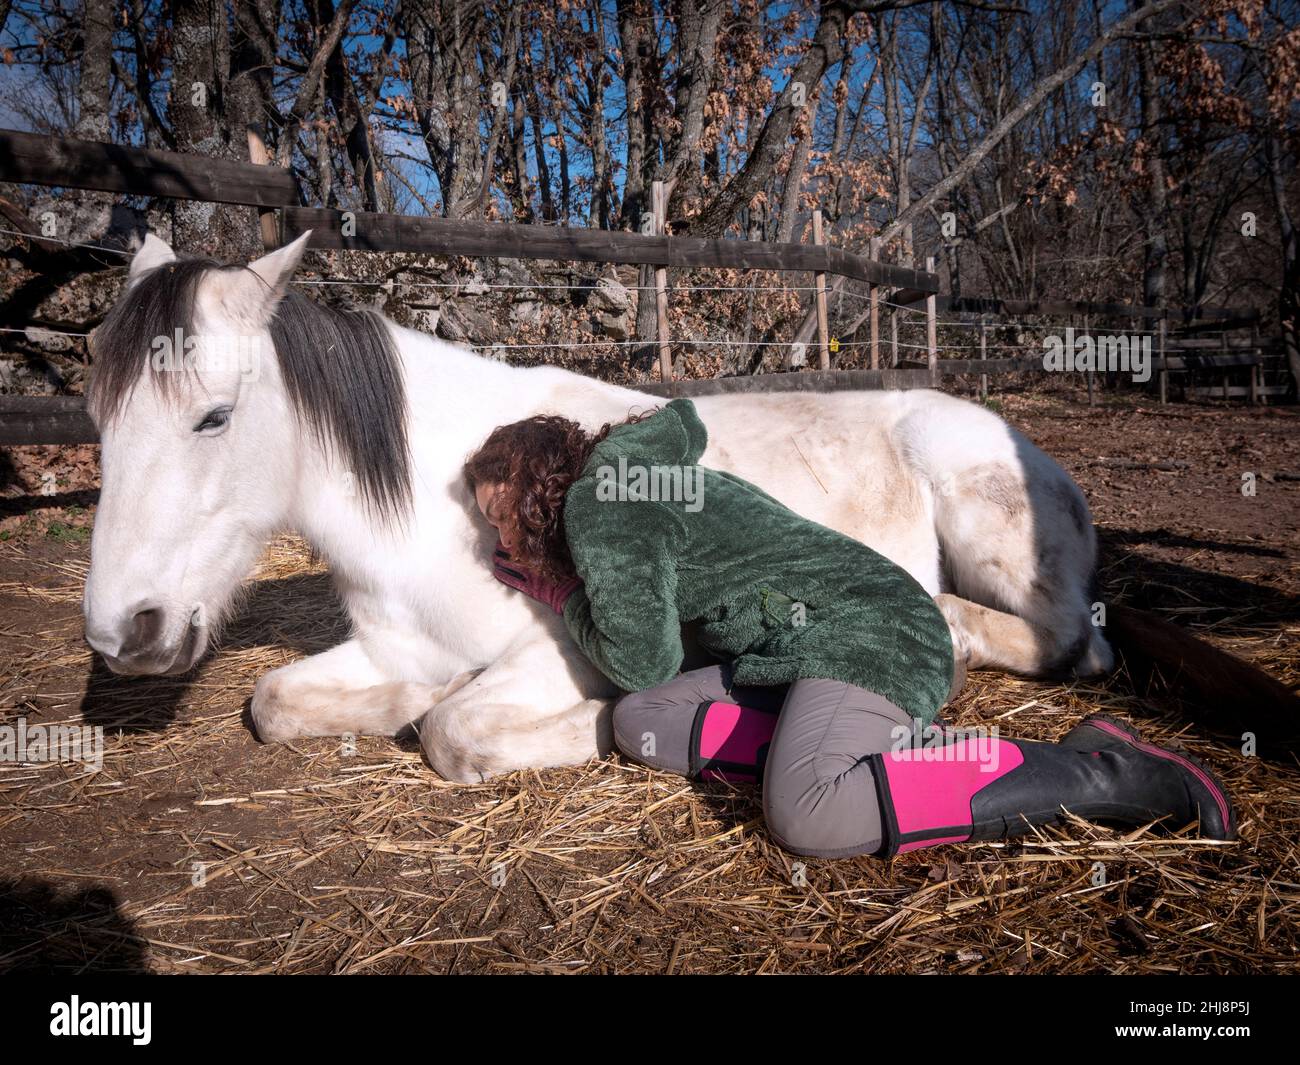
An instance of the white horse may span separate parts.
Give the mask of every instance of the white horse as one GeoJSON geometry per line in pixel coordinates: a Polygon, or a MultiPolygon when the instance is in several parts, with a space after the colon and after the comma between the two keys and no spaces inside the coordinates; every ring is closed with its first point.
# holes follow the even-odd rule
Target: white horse
{"type": "MultiPolygon", "coordinates": [[[[327,560],[353,626],[351,640],[266,674],[256,684],[250,708],[263,741],[345,733],[394,735],[414,723],[430,764],[447,779],[472,782],[518,768],[576,764],[609,749],[610,687],[571,644],[560,618],[493,579],[490,562],[494,533],[479,517],[460,475],[463,462],[495,426],[543,412],[563,413],[591,428],[661,403],[657,398],[555,368],[517,368],[494,362],[367,312],[340,313],[288,291],[307,236],[241,268],[178,258],[152,234],[133,259],[126,291],[96,334],[90,409],[102,436],[102,482],[84,602],[87,641],[118,674],[182,674],[199,660],[271,535],[296,530],[327,560]],[[159,357],[180,329],[195,359],[174,373],[159,357]],[[227,357],[249,342],[259,345],[257,365],[227,357]]],[[[939,601],[966,665],[1035,675],[1066,670],[1095,675],[1112,667],[1112,651],[1091,617],[1096,537],[1082,493],[1059,466],[986,409],[930,390],[868,393],[721,395],[696,400],[711,439],[703,463],[749,479],[803,515],[861,540],[907,569],[939,601]]]]}

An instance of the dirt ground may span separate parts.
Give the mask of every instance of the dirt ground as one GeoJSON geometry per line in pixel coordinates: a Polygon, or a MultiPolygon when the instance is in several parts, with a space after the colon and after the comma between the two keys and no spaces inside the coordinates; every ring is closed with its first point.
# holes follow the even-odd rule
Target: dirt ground
{"type": "MultiPolygon", "coordinates": [[[[976,672],[947,716],[959,725],[998,724],[1004,734],[1051,740],[1097,708],[1131,718],[1160,743],[1178,739],[1224,777],[1239,807],[1241,842],[1223,846],[1141,830],[1127,834],[1077,822],[1010,845],[945,846],[893,859],[797,860],[768,842],[753,789],[693,785],[613,757],[568,769],[520,772],[479,786],[449,785],[431,773],[413,742],[360,738],[354,751],[334,739],[264,747],[253,739],[246,714],[253,681],[262,671],[338,642],[345,625],[324,576],[297,541],[280,541],[268,551],[243,614],[193,675],[182,680],[113,678],[81,641],[80,602],[95,495],[94,448],[25,448],[0,453],[0,593],[0,724],[84,722],[105,726],[105,758],[98,773],[70,764],[0,764],[0,971],[307,972],[1297,972],[1300,777],[1293,754],[1243,751],[1167,694],[1138,697],[1124,672],[1101,683],[1032,681],[976,672]]],[[[1091,502],[1103,543],[1102,597],[1155,610],[1294,686],[1300,666],[1300,481],[1300,414],[1294,409],[1172,405],[1104,394],[1097,409],[1061,394],[1000,396],[1000,411],[1076,476],[1091,502]]]]}

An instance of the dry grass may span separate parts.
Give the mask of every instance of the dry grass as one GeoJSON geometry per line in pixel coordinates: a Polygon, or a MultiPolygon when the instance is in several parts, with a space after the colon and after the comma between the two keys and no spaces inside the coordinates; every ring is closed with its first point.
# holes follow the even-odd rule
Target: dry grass
{"type": "MultiPolygon", "coordinates": [[[[0,968],[180,972],[1100,972],[1296,972],[1300,884],[1300,775],[1293,757],[1252,757],[1201,727],[1176,699],[1137,697],[1123,674],[1103,684],[1055,684],[976,672],[947,716],[960,726],[998,724],[1005,735],[1051,740],[1095,709],[1130,718],[1158,743],[1180,741],[1223,776],[1239,808],[1241,841],[1229,845],[1073,823],[1012,845],[944,846],[883,862],[870,858],[800,862],[769,843],[753,790],[694,785],[614,758],[572,768],[522,772],[478,786],[447,785],[431,773],[413,742],[363,738],[352,752],[335,739],[262,747],[250,736],[245,707],[257,675],[338,642],[347,630],[322,573],[296,540],[277,541],[267,553],[240,617],[191,679],[127,681],[107,675],[80,639],[80,595],[88,558],[85,540],[56,538],[18,502],[0,544],[0,722],[91,722],[106,726],[103,770],[0,764],[0,968]]],[[[1081,479],[1102,531],[1106,598],[1150,607],[1295,686],[1300,674],[1295,603],[1300,587],[1300,485],[1264,483],[1254,500],[1240,494],[1241,469],[1293,469],[1296,416],[1292,411],[1091,410],[1070,403],[1007,396],[1004,410],[1081,479]],[[1091,460],[1122,445],[1126,455],[1191,459],[1195,467],[1175,474],[1106,470],[1091,460]]]]}
{"type": "MultiPolygon", "coordinates": [[[[65,765],[0,767],[0,836],[10,880],[0,915],[0,967],[259,972],[531,971],[768,972],[1286,972],[1296,969],[1300,878],[1295,849],[1300,778],[1293,767],[1238,756],[1126,693],[1122,678],[1105,687],[1058,686],[977,673],[949,713],[958,725],[998,724],[1005,734],[1051,739],[1096,708],[1138,719],[1159,742],[1180,739],[1224,776],[1240,808],[1242,842],[1228,846],[1140,831],[1123,834],[1078,822],[1018,844],[941,848],[882,863],[871,858],[799,862],[769,843],[752,790],[697,786],[612,759],[568,769],[522,772],[476,787],[437,780],[413,745],[363,738],[351,755],[335,740],[262,748],[251,739],[244,716],[248,694],[259,673],[339,639],[343,621],[328,611],[320,576],[300,544],[285,539],[269,551],[240,622],[191,682],[118,680],[101,674],[76,633],[84,559],[47,559],[0,591],[33,609],[4,623],[5,719],[26,712],[30,723],[88,719],[109,725],[103,769],[90,774],[65,765]]],[[[1263,636],[1236,644],[1293,682],[1298,662],[1294,646],[1263,636]]],[[[3,544],[0,557],[12,564],[22,548],[3,544]]]]}

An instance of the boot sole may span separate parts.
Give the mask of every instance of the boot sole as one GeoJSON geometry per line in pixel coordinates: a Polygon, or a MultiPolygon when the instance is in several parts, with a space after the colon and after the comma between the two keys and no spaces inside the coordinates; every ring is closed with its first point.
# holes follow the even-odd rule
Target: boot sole
{"type": "Polygon", "coordinates": [[[1129,725],[1107,715],[1094,714],[1087,717],[1080,725],[1093,728],[1147,754],[1178,764],[1192,774],[1210,793],[1219,809],[1225,833],[1221,838],[1228,841],[1237,839],[1235,809],[1223,785],[1215,773],[1193,756],[1179,751],[1157,746],[1141,739],[1140,735],[1129,725]]]}

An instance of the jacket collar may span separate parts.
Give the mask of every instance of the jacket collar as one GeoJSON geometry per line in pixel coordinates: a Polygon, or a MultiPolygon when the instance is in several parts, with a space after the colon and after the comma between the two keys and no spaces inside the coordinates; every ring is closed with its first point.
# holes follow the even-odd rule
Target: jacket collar
{"type": "Polygon", "coordinates": [[[667,466],[696,464],[708,445],[707,431],[690,399],[680,398],[671,401],[662,409],[639,422],[615,427],[593,452],[583,473],[590,472],[593,463],[598,465],[620,455],[646,464],[667,466]]]}

